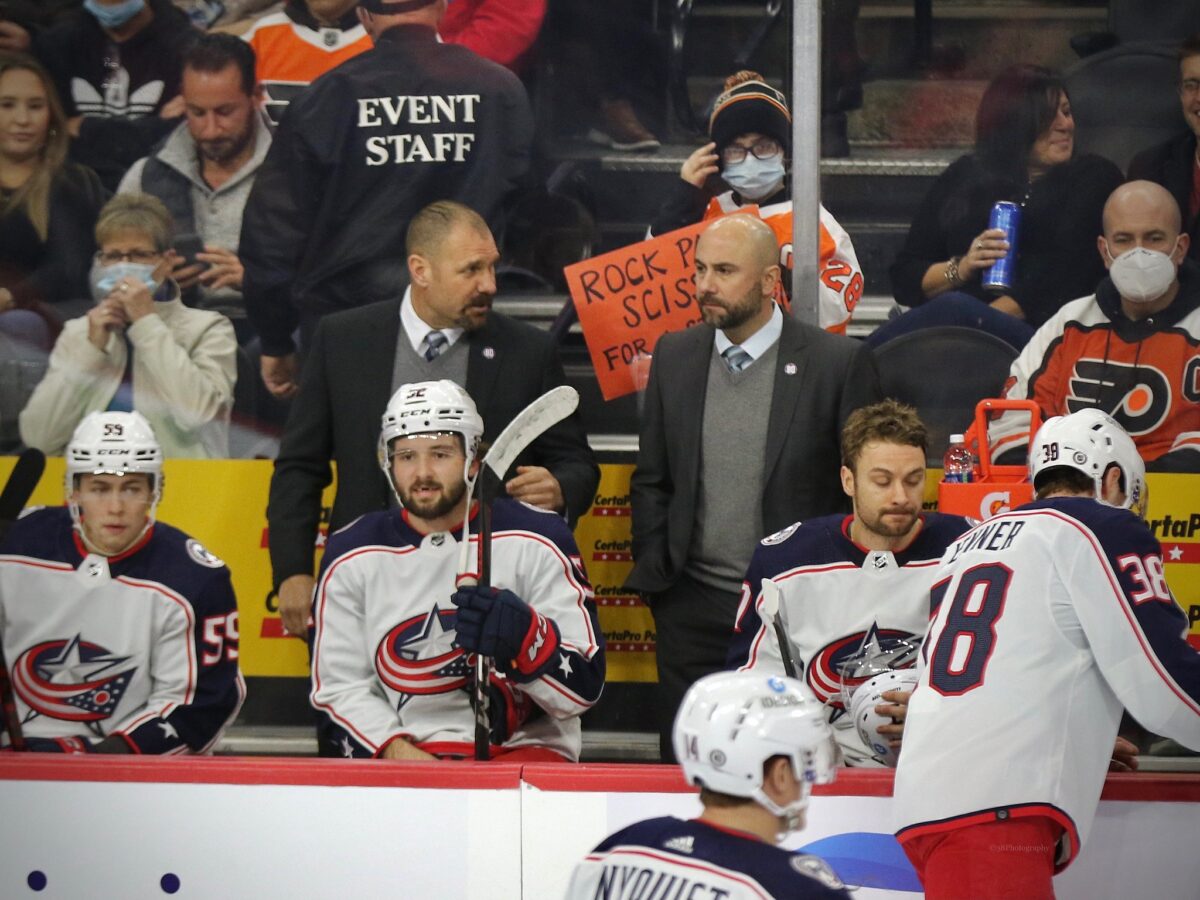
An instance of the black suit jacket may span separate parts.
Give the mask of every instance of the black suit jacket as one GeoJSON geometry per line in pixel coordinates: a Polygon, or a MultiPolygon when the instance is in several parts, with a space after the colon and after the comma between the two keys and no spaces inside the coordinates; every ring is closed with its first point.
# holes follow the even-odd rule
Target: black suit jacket
{"type": "MultiPolygon", "coordinates": [[[[390,384],[401,327],[398,300],[390,300],[326,316],[319,323],[306,359],[302,380],[284,432],[271,483],[268,506],[269,546],[275,587],[292,574],[313,574],[314,542],[319,522],[321,493],[332,479],[331,460],[337,463],[338,484],[329,524],[331,532],[367,512],[388,508],[391,488],[378,464],[377,447],[381,417],[392,393],[390,384]]],[[[566,380],[550,335],[534,327],[492,311],[485,326],[464,336],[470,347],[465,388],[475,401],[485,424],[484,440],[491,440],[531,401],[566,380]]],[[[542,434],[514,464],[545,466],[559,480],[571,522],[591,505],[599,478],[599,471],[577,414],[542,434]]]]}
{"type": "MultiPolygon", "coordinates": [[[[850,411],[882,398],[872,351],[858,341],[834,335],[785,315],[779,345],[767,436],[768,448],[764,484],[746,488],[761,491],[764,533],[773,533],[796,521],[849,508],[840,483],[840,429],[850,411]]],[[[643,414],[638,459],[631,487],[634,568],[625,584],[630,588],[650,595],[672,586],[682,572],[692,536],[697,498],[702,426],[719,427],[721,423],[703,422],[709,361],[713,350],[714,328],[698,325],[663,336],[655,347],[643,414]]]]}
{"type": "Polygon", "coordinates": [[[1191,243],[1188,256],[1200,262],[1200,215],[1189,221],[1188,214],[1197,148],[1197,137],[1189,131],[1138,153],[1130,163],[1128,175],[1129,180],[1147,180],[1160,184],[1172,194],[1180,208],[1183,224],[1183,231],[1190,235],[1191,243]]]}

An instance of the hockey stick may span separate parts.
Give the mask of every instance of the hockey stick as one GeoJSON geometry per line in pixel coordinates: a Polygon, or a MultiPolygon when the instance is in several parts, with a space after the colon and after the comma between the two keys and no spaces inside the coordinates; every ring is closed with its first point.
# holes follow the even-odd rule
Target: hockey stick
{"type": "Polygon", "coordinates": [[[797,678],[797,670],[793,656],[791,646],[782,617],[782,598],[780,588],[773,580],[765,578],[761,580],[761,592],[762,600],[760,612],[765,619],[769,619],[773,627],[779,648],[785,674],[789,677],[797,678]]]}
{"type": "MultiPolygon", "coordinates": [[[[455,587],[490,586],[491,538],[491,499],[507,471],[516,459],[538,436],[573,413],[578,406],[579,396],[574,388],[564,385],[553,389],[535,400],[522,410],[497,437],[482,460],[479,471],[468,487],[468,501],[463,524],[458,577],[455,587]],[[468,569],[470,548],[469,531],[470,499],[477,482],[479,487],[480,515],[478,572],[472,573],[468,569]]],[[[490,676],[490,660],[478,653],[474,670],[473,701],[475,716],[475,759],[489,760],[490,730],[487,689],[490,676]]]]}
{"type": "MultiPolygon", "coordinates": [[[[37,486],[45,465],[45,455],[40,451],[32,448],[26,450],[20,455],[0,496],[0,544],[37,486]]],[[[0,634],[0,703],[12,750],[24,751],[26,746],[4,655],[2,636],[0,634]]]]}

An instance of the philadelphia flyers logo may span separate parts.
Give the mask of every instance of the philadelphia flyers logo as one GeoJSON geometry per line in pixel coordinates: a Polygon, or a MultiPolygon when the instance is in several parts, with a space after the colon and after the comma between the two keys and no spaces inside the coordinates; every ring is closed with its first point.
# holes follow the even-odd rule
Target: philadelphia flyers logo
{"type": "Polygon", "coordinates": [[[1089,408],[1107,409],[1117,391],[1123,392],[1111,414],[1129,434],[1135,436],[1147,434],[1158,428],[1166,418],[1172,405],[1172,394],[1169,381],[1163,373],[1149,365],[1141,364],[1135,367],[1131,364],[1085,358],[1081,358],[1076,364],[1070,382],[1070,392],[1066,399],[1067,410],[1072,413],[1089,408]]]}

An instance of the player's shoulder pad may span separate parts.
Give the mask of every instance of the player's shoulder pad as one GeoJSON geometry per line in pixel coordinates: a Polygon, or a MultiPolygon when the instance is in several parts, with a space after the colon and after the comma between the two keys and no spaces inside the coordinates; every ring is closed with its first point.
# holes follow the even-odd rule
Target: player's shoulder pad
{"type": "Polygon", "coordinates": [[[527,531],[549,539],[555,543],[562,552],[568,555],[578,555],[578,550],[571,532],[562,516],[556,512],[507,498],[500,498],[495,501],[492,508],[492,526],[493,534],[503,531],[527,531]]]}
{"type": "Polygon", "coordinates": [[[323,569],[334,560],[348,552],[364,546],[400,546],[406,543],[414,543],[402,533],[410,530],[405,526],[398,510],[381,510],[364,514],[329,535],[326,542],[322,565],[323,569]]]}
{"type": "Polygon", "coordinates": [[[791,868],[796,872],[823,885],[831,890],[842,891],[846,889],[845,885],[831,867],[821,858],[810,854],[794,853],[791,857],[790,862],[791,868]]]}
{"type": "Polygon", "coordinates": [[[934,512],[924,514],[924,525],[917,541],[924,548],[939,555],[955,540],[979,522],[962,516],[934,512]]]}
{"type": "Polygon", "coordinates": [[[593,852],[606,852],[616,847],[633,845],[658,848],[679,853],[679,846],[671,847],[671,842],[690,833],[689,824],[673,816],[662,816],[633,823],[613,833],[598,844],[593,852]]]}
{"type": "Polygon", "coordinates": [[[73,527],[67,507],[32,507],[24,510],[13,525],[0,548],[0,552],[5,554],[41,558],[59,558],[65,535],[73,527]]]}
{"type": "Polygon", "coordinates": [[[759,575],[768,577],[798,566],[840,561],[844,556],[839,549],[841,526],[845,516],[841,514],[834,514],[797,522],[761,540],[755,549],[754,559],[759,575]]]}
{"type": "Polygon", "coordinates": [[[155,522],[152,543],[158,551],[155,555],[154,566],[178,563],[186,568],[200,567],[204,569],[217,570],[226,568],[225,563],[205,547],[201,542],[175,527],[162,522],[155,522]]]}

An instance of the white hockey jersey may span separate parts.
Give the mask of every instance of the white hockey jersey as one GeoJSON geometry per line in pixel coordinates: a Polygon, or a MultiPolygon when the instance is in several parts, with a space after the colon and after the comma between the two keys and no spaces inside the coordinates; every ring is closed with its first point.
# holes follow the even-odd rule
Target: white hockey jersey
{"type": "MultiPolygon", "coordinates": [[[[314,603],[313,705],[329,714],[344,734],[339,740],[346,756],[374,756],[397,735],[438,755],[471,755],[475,721],[470,702],[471,658],[456,642],[457,609],[452,603],[460,549],[457,531],[421,535],[408,524],[406,511],[393,510],[365,515],[329,538],[314,603]]],[[[561,642],[546,664],[531,679],[509,672],[510,687],[534,702],[535,712],[505,743],[503,748],[544,747],[577,761],[581,747],[579,716],[599,699],[605,675],[603,644],[592,593],[571,533],[560,516],[509,500],[497,500],[493,507],[491,585],[508,589],[554,623],[561,642]]]]}
{"type": "Polygon", "coordinates": [[[683,821],[672,816],[638,822],[607,838],[576,867],[564,900],[683,900],[689,898],[712,900],[845,900],[851,896],[835,873],[819,857],[789,852],[741,832],[728,831],[700,820],[683,821]]]}
{"type": "Polygon", "coordinates": [[[109,735],[121,735],[137,754],[201,753],[210,750],[239,710],[246,691],[238,666],[238,613],[228,568],[195,540],[160,522],[131,548],[112,558],[90,553],[82,546],[66,508],[34,510],[15,523],[0,553],[0,629],[23,734],[32,749],[69,752],[83,750],[109,735]]]}
{"type": "MultiPolygon", "coordinates": [[[[850,516],[832,515],[797,524],[764,539],[756,549],[744,585],[727,667],[742,670],[759,669],[783,675],[784,671],[773,625],[760,619],[762,578],[772,579],[781,589],[780,609],[798,675],[829,708],[829,719],[848,765],[879,766],[859,736],[840,699],[843,663],[865,649],[883,653],[922,641],[931,613],[929,593],[935,568],[947,546],[970,526],[965,518],[934,513],[924,515],[922,527],[910,545],[898,553],[865,550],[849,538],[850,516]]],[[[866,679],[849,678],[851,687],[866,679]]]]}
{"type": "Polygon", "coordinates": [[[1186,643],[1187,619],[1165,583],[1160,545],[1135,515],[1080,496],[1039,501],[988,520],[965,534],[948,549],[931,591],[937,611],[922,649],[919,684],[910,702],[894,791],[895,822],[900,840],[964,826],[1031,815],[1045,816],[1061,824],[1065,833],[1058,860],[1059,871],[1075,857],[1092,824],[1124,707],[1147,729],[1200,750],[1200,655],[1186,643]]]}

